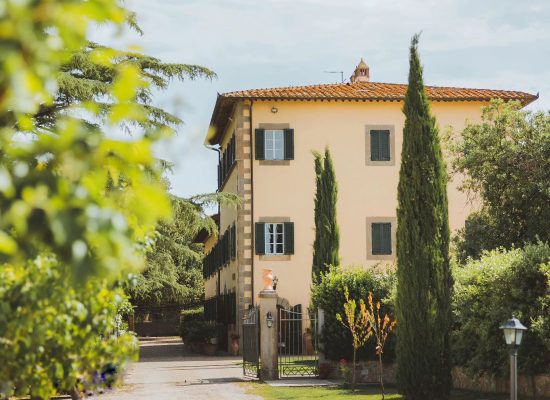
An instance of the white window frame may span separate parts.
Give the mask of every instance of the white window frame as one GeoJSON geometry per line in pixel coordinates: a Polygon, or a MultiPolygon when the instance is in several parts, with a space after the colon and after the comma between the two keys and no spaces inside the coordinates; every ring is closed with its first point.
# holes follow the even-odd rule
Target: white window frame
{"type": "Polygon", "coordinates": [[[284,129],[266,129],[264,135],[264,156],[265,160],[284,160],[284,129]]]}
{"type": "Polygon", "coordinates": [[[265,223],[264,230],[265,228],[265,255],[284,255],[284,223],[265,223]],[[280,246],[281,251],[277,251],[277,248],[280,246]],[[276,229],[280,227],[280,230],[276,229]],[[271,232],[269,231],[271,227],[271,232]]]}

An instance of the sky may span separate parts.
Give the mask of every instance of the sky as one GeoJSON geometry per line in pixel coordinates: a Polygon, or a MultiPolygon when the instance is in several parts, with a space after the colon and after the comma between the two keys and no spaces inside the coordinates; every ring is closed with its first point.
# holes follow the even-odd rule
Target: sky
{"type": "Polygon", "coordinates": [[[550,110],[550,0],[210,0],[126,0],[124,4],[137,13],[138,22],[144,32],[143,37],[131,32],[115,38],[109,30],[101,28],[91,32],[91,38],[100,43],[118,47],[137,46],[146,54],[171,62],[202,65],[216,72],[218,79],[175,82],[166,90],[155,94],[155,105],[161,106],[184,120],[176,136],[155,147],[156,155],[174,163],[174,170],[170,177],[172,194],[184,197],[216,191],[217,182],[217,153],[204,147],[204,140],[218,93],[244,89],[340,82],[340,75],[324,71],[343,71],[347,80],[362,56],[370,68],[371,81],[395,83],[406,83],[408,71],[408,47],[413,33],[422,32],[419,48],[424,68],[424,81],[429,85],[518,90],[540,95],[539,99],[527,108],[534,110],[550,110]]]}

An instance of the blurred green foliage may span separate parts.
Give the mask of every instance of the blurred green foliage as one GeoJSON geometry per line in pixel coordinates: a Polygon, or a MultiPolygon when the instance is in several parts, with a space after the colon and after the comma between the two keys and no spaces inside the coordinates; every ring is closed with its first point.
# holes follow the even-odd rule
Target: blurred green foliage
{"type": "MultiPolygon", "coordinates": [[[[86,46],[86,32],[93,23],[111,24],[121,30],[134,19],[117,0],[39,0],[27,1],[5,0],[0,3],[0,355],[0,392],[5,395],[30,393],[32,398],[46,399],[58,392],[75,392],[84,385],[90,385],[93,376],[108,364],[122,365],[135,355],[135,339],[129,334],[117,334],[121,311],[128,308],[128,303],[117,282],[144,265],[144,253],[153,242],[154,230],[159,220],[170,220],[171,212],[159,162],[152,157],[151,145],[172,131],[166,127],[149,125],[138,135],[120,141],[106,137],[99,126],[62,112],[50,121],[47,134],[32,136],[20,132],[37,132],[35,114],[54,104],[62,66],[86,46]]],[[[112,79],[104,89],[112,104],[106,110],[91,100],[79,103],[80,108],[103,122],[101,128],[108,130],[130,123],[144,123],[150,117],[136,100],[151,84],[139,68],[129,60],[116,62],[117,53],[105,48],[90,49],[89,56],[96,65],[112,68],[112,79]]]]}
{"type": "Polygon", "coordinates": [[[113,289],[103,279],[93,278],[75,288],[67,272],[68,267],[57,263],[53,257],[39,256],[33,261],[15,266],[5,266],[0,269],[0,352],[2,359],[0,366],[0,393],[11,394],[13,387],[16,394],[23,395],[29,391],[33,397],[48,398],[57,392],[69,393],[77,387],[91,389],[97,375],[108,365],[115,365],[120,369],[129,361],[136,358],[137,341],[133,335],[120,332],[119,321],[114,317],[129,305],[121,288],[113,289]]]}

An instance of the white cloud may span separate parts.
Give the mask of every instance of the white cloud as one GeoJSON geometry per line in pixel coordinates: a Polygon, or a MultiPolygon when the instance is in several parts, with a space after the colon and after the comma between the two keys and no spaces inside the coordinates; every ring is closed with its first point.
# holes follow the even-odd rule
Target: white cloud
{"type": "MultiPolygon", "coordinates": [[[[178,111],[187,123],[172,142],[159,146],[157,151],[178,164],[172,181],[175,194],[183,195],[216,190],[216,154],[202,145],[217,93],[244,88],[334,82],[340,77],[322,72],[328,70],[344,70],[347,78],[362,55],[370,66],[373,80],[391,82],[405,82],[407,75],[408,44],[413,33],[423,31],[420,48],[425,69],[425,82],[432,84],[524,90],[534,93],[540,90],[540,98],[531,108],[550,109],[550,74],[547,69],[550,62],[550,10],[547,0],[520,2],[512,0],[244,0],[128,0],[127,5],[136,11],[145,36],[131,34],[115,40],[116,45],[139,44],[147,53],[167,61],[200,64],[210,67],[218,73],[219,79],[213,82],[191,82],[175,85],[157,97],[160,103],[178,111]]],[[[100,30],[93,33],[96,40],[104,42],[109,37],[100,30]]]]}

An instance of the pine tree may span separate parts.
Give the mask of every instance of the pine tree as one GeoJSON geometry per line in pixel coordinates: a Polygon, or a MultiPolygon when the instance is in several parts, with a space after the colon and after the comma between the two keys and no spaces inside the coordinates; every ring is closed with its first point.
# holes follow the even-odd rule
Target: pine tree
{"type": "MultiPolygon", "coordinates": [[[[71,54],[69,58],[61,67],[57,77],[57,91],[52,104],[42,105],[37,113],[33,117],[37,133],[50,131],[60,114],[79,107],[84,103],[93,103],[99,111],[99,115],[91,119],[84,119],[91,125],[99,125],[115,104],[109,90],[117,74],[117,69],[121,64],[128,63],[138,68],[142,79],[150,85],[138,90],[136,99],[133,104],[145,118],[127,120],[123,127],[127,132],[131,132],[135,128],[150,129],[164,128],[172,131],[182,123],[181,119],[163,109],[153,105],[153,95],[158,91],[166,89],[173,79],[179,80],[201,78],[212,78],[216,76],[214,72],[203,66],[173,63],[165,63],[158,59],[139,52],[117,50],[88,41],[85,46],[71,54]],[[112,56],[109,62],[99,61],[96,55],[98,50],[112,56]]],[[[129,23],[137,32],[141,33],[139,26],[129,23]]]]}
{"type": "Polygon", "coordinates": [[[450,365],[451,290],[452,280],[449,265],[449,229],[448,222],[447,177],[438,135],[435,118],[431,115],[422,75],[422,68],[417,49],[419,36],[415,35],[411,41],[409,83],[405,98],[403,111],[406,117],[404,125],[400,175],[398,188],[397,231],[397,274],[398,278],[397,299],[397,315],[398,331],[397,337],[398,387],[408,400],[448,399],[451,384],[450,365]]]}
{"type": "Polygon", "coordinates": [[[334,266],[339,265],[339,231],[336,214],[337,192],[337,183],[330,151],[326,147],[325,151],[324,160],[321,154],[314,152],[315,161],[316,187],[314,219],[315,223],[315,239],[313,247],[313,258],[312,273],[313,281],[317,282],[320,278],[322,274],[328,271],[330,265],[334,266]]]}

